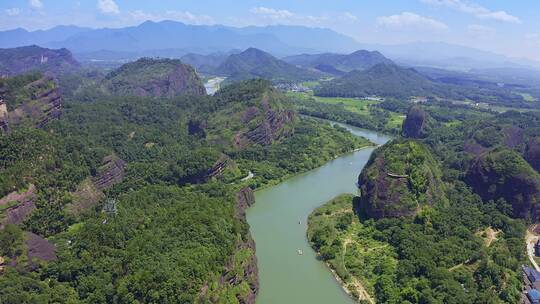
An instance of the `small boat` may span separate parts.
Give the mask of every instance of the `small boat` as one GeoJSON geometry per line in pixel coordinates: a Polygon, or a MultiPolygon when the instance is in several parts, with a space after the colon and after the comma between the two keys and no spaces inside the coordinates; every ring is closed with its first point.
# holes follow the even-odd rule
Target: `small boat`
{"type": "Polygon", "coordinates": [[[303,251],[300,249],[297,250],[298,255],[303,255],[303,251]]]}

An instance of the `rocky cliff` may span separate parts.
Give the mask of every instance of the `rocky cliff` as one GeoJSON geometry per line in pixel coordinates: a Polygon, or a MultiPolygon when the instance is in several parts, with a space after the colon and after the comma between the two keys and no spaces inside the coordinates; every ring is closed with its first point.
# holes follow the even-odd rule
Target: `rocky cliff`
{"type": "Polygon", "coordinates": [[[109,155],[103,159],[102,166],[98,170],[98,174],[91,179],[97,189],[101,191],[109,188],[115,184],[122,182],[125,175],[125,170],[126,162],[114,155],[109,155]]]}
{"type": "Polygon", "coordinates": [[[56,76],[65,73],[72,72],[78,69],[80,65],[73,57],[70,51],[66,49],[60,49],[56,50],[38,47],[39,46],[29,46],[7,49],[0,49],[0,76],[11,76],[23,74],[33,71],[38,71],[56,76]]]}
{"type": "Polygon", "coordinates": [[[532,167],[538,172],[540,172],[540,137],[536,137],[529,140],[527,144],[525,155],[526,160],[527,160],[532,167]]]}
{"type": "Polygon", "coordinates": [[[441,170],[428,149],[418,142],[410,140],[395,140],[383,146],[376,150],[360,175],[358,181],[360,189],[360,209],[369,217],[376,218],[413,216],[424,207],[436,203],[442,203],[446,201],[443,184],[441,180],[441,170]]]}
{"type": "Polygon", "coordinates": [[[202,290],[196,303],[220,303],[223,299],[223,294],[234,296],[239,303],[244,304],[254,304],[259,290],[259,285],[255,243],[250,235],[245,213],[247,208],[251,206],[255,203],[255,198],[252,188],[246,187],[238,191],[235,196],[235,216],[242,224],[245,235],[238,239],[236,243],[235,253],[225,265],[225,269],[217,280],[217,286],[213,286],[205,285],[202,290]]]}
{"type": "Polygon", "coordinates": [[[162,59],[154,59],[144,58],[130,63],[126,64],[107,75],[102,84],[105,91],[114,95],[122,96],[126,95],[148,97],[165,97],[170,98],[181,95],[206,95],[206,90],[201,80],[195,71],[191,66],[184,64],[180,60],[162,59]]]}
{"type": "Polygon", "coordinates": [[[540,174],[533,169],[517,152],[506,148],[498,148],[484,153],[473,160],[467,173],[465,179],[475,192],[481,196],[484,201],[503,199],[513,207],[514,216],[528,219],[537,220],[540,214],[538,214],[540,201],[540,174]]]}
{"type": "Polygon", "coordinates": [[[42,128],[50,122],[59,118],[62,113],[62,97],[55,80],[51,77],[47,76],[38,79],[18,88],[9,89],[10,86],[8,82],[0,83],[0,128],[6,132],[10,129],[19,125],[29,125],[42,128]]]}
{"type": "Polygon", "coordinates": [[[412,106],[409,110],[406,118],[403,123],[402,129],[402,133],[404,137],[417,139],[426,137],[428,134],[432,126],[432,120],[429,116],[421,107],[417,106],[412,106]]]}

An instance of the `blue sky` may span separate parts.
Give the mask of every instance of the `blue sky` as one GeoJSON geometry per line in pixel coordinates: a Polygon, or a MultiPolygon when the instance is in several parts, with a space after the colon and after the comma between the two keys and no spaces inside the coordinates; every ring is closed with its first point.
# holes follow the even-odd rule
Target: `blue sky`
{"type": "Polygon", "coordinates": [[[222,24],[234,26],[284,24],[302,25],[314,27],[326,27],[353,37],[361,42],[371,43],[396,44],[417,41],[441,41],[469,46],[511,56],[540,60],[540,1],[536,0],[334,0],[284,0],[262,1],[234,0],[95,0],[1,0],[0,5],[0,30],[22,27],[31,30],[50,28],[56,25],[75,25],[91,27],[119,27],[138,24],[146,20],[175,20],[193,24],[222,24]]]}

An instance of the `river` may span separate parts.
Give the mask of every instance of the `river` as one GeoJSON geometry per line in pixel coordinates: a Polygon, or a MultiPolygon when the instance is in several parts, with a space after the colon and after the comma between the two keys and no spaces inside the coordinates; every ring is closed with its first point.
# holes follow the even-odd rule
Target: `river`
{"type": "MultiPolygon", "coordinates": [[[[343,290],[324,263],[316,259],[316,254],[311,248],[306,237],[308,215],[316,208],[342,193],[357,193],[355,182],[361,170],[368,160],[374,148],[366,148],[331,161],[319,168],[289,179],[282,183],[256,192],[256,204],[247,211],[247,220],[251,227],[251,233],[256,243],[259,272],[260,288],[257,304],[326,304],[355,303],[343,290]],[[298,254],[298,250],[304,251],[302,255],[298,254]]],[[[378,144],[384,144],[390,137],[366,130],[340,124],[356,135],[365,137],[378,144]]]]}
{"type": "Polygon", "coordinates": [[[214,78],[207,79],[209,80],[204,84],[207,94],[210,95],[214,95],[220,88],[221,83],[227,78],[223,77],[214,77],[214,78]]]}

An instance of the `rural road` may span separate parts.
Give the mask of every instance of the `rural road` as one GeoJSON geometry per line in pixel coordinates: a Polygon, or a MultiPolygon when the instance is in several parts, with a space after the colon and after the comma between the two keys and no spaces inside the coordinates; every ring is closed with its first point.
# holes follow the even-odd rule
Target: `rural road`
{"type": "Polygon", "coordinates": [[[528,229],[527,231],[526,240],[528,257],[531,263],[537,271],[540,271],[540,268],[536,262],[534,258],[535,257],[534,246],[538,240],[538,236],[533,235],[528,229]]]}

